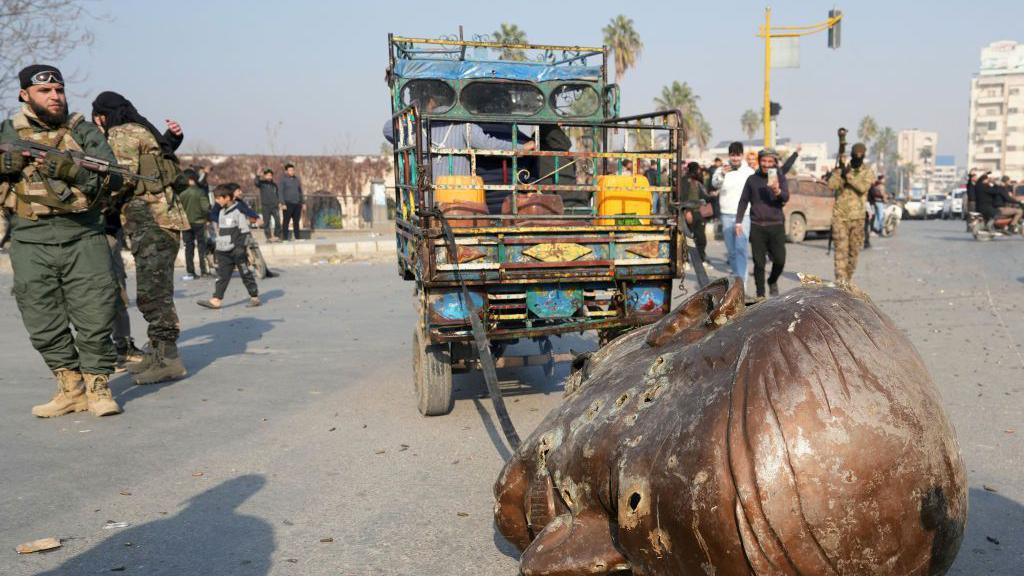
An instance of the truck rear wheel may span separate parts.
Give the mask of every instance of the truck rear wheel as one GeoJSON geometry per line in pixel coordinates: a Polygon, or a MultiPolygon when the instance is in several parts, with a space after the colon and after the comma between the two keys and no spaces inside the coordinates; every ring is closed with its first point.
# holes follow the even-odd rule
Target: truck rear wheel
{"type": "Polygon", "coordinates": [[[806,236],[807,227],[805,217],[801,214],[795,213],[791,215],[787,233],[787,240],[792,243],[802,243],[806,236]]]}
{"type": "Polygon", "coordinates": [[[450,413],[453,407],[453,388],[450,344],[433,344],[418,326],[413,332],[413,356],[414,382],[420,413],[425,416],[438,416],[450,413]]]}

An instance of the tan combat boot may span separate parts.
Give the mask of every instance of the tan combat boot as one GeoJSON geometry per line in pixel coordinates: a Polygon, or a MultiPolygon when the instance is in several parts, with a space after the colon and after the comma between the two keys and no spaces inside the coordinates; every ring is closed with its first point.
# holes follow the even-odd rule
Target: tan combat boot
{"type": "Polygon", "coordinates": [[[83,374],[85,381],[85,393],[88,403],[88,408],[91,413],[99,417],[121,413],[122,409],[113,398],[109,385],[109,376],[100,374],[87,374],[83,374]]]}
{"type": "Polygon", "coordinates": [[[34,406],[31,411],[34,416],[45,418],[56,417],[75,412],[87,410],[87,403],[82,374],[76,370],[64,369],[59,369],[53,372],[58,382],[57,392],[51,400],[45,404],[34,406]]]}
{"type": "Polygon", "coordinates": [[[134,382],[139,385],[153,384],[178,379],[187,375],[187,371],[184,366],[175,343],[171,342],[155,342],[150,354],[150,362],[146,371],[135,373],[134,382]]]}

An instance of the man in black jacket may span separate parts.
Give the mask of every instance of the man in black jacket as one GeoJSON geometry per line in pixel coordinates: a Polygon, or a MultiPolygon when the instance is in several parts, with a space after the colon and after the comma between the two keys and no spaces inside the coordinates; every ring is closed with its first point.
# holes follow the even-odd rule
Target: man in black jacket
{"type": "Polygon", "coordinates": [[[278,186],[278,190],[281,200],[285,204],[282,228],[282,237],[284,241],[289,241],[289,225],[293,227],[295,240],[299,240],[300,221],[304,196],[300,180],[295,174],[295,166],[289,162],[285,167],[286,174],[282,177],[278,186]]]}
{"type": "Polygon", "coordinates": [[[265,238],[270,242],[280,239],[282,226],[280,207],[281,199],[278,187],[273,178],[274,174],[271,168],[264,168],[261,177],[255,177],[255,185],[259,192],[260,203],[264,228],[265,238]]]}
{"type": "MultiPolygon", "coordinates": [[[[764,148],[758,154],[759,169],[747,179],[741,194],[736,217],[737,223],[741,223],[750,206],[751,225],[750,240],[754,265],[754,275],[757,298],[762,300],[765,296],[765,274],[766,254],[770,253],[772,261],[772,270],[768,280],[769,289],[772,296],[779,295],[777,282],[783,271],[786,257],[784,205],[789,201],[789,192],[785,176],[778,168],[778,156],[773,148],[764,148]]],[[[737,235],[741,233],[741,224],[737,224],[737,235]]]]}

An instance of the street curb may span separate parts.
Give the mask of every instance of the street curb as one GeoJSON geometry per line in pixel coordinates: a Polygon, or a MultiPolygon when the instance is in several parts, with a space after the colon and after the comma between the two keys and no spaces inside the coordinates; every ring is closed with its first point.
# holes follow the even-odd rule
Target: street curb
{"type": "MultiPolygon", "coordinates": [[[[348,261],[387,260],[395,257],[397,243],[393,240],[360,240],[332,243],[320,243],[304,241],[289,243],[260,244],[260,248],[269,267],[328,263],[342,263],[348,261]]],[[[0,254],[0,272],[11,272],[11,267],[8,254],[0,254]]],[[[129,251],[124,251],[122,255],[126,269],[134,269],[135,265],[134,259],[129,251]]],[[[175,263],[176,267],[184,268],[184,248],[180,248],[175,263]]]]}

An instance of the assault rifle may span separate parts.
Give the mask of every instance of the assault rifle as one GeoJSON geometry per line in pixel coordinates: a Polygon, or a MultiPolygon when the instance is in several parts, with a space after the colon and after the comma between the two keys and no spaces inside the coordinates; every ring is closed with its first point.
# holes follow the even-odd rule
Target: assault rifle
{"type": "MultiPolygon", "coordinates": [[[[838,129],[839,146],[839,150],[837,154],[837,159],[836,170],[840,170],[845,179],[847,172],[847,167],[844,159],[845,151],[847,144],[846,140],[847,130],[842,127],[838,129]]],[[[833,242],[833,230],[830,224],[826,254],[827,255],[831,254],[833,242]]],[[[838,193],[834,193],[834,197],[838,197],[838,193]]]]}
{"type": "Polygon", "coordinates": [[[78,167],[100,174],[115,174],[137,180],[144,180],[154,182],[160,182],[157,178],[144,176],[137,174],[132,171],[105,160],[87,155],[79,151],[62,150],[42,144],[22,139],[18,139],[7,143],[0,143],[0,153],[12,152],[19,153],[28,158],[37,159],[44,159],[50,156],[62,156],[72,161],[78,167]]]}

